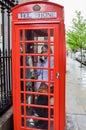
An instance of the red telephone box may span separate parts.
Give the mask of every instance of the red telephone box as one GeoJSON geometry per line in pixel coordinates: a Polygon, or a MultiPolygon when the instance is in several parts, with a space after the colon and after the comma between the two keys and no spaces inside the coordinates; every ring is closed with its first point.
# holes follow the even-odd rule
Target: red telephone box
{"type": "Polygon", "coordinates": [[[66,66],[65,64],[66,58],[65,39],[64,16],[64,7],[60,5],[44,0],[34,1],[32,0],[32,1],[18,5],[12,9],[12,67],[13,95],[13,106],[14,126],[14,130],[36,130],[40,129],[49,130],[65,130],[65,78],[66,66]]]}

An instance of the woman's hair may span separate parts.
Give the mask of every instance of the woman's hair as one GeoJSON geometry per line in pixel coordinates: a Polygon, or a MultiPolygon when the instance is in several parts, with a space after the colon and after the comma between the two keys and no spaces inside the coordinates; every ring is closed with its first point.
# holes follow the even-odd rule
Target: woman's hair
{"type": "Polygon", "coordinates": [[[43,86],[49,87],[48,86],[45,82],[43,82],[40,84],[40,87],[43,86]]]}
{"type": "Polygon", "coordinates": [[[48,85],[46,83],[42,82],[40,85],[40,86],[38,90],[38,92],[47,93],[48,91],[48,85]]]}

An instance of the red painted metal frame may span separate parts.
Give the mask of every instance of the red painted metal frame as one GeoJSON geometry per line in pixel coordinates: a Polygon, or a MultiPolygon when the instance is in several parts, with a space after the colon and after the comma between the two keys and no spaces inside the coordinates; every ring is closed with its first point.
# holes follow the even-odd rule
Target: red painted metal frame
{"type": "MultiPolygon", "coordinates": [[[[55,57],[54,64],[55,65],[54,72],[55,92],[54,93],[54,116],[55,114],[54,121],[54,130],[65,130],[65,81],[66,63],[66,56],[65,37],[65,33],[63,13],[63,7],[54,3],[42,1],[38,1],[34,2],[28,2],[20,5],[13,8],[12,13],[13,17],[12,18],[12,56],[12,70],[13,92],[13,107],[14,125],[14,130],[31,130],[31,128],[22,128],[21,125],[20,116],[21,118],[20,105],[21,107],[20,100],[20,87],[19,89],[20,83],[20,60],[20,54],[19,49],[20,51],[19,31],[21,29],[43,29],[50,29],[50,28],[54,29],[54,59],[55,57]],[[56,11],[58,15],[59,16],[55,19],[37,19],[39,20],[27,19],[28,20],[21,19],[19,20],[17,16],[18,14],[18,12],[33,12],[33,6],[37,4],[39,4],[41,7],[41,11],[51,11],[49,10],[56,11]],[[59,72],[60,76],[57,80],[56,76],[56,73],[59,72]]],[[[49,125],[48,130],[50,130],[50,126],[49,125]]],[[[48,120],[50,120],[49,118],[48,120]]],[[[33,129],[35,130],[35,128],[33,129]]],[[[36,92],[35,93],[36,95],[36,92]]]]}

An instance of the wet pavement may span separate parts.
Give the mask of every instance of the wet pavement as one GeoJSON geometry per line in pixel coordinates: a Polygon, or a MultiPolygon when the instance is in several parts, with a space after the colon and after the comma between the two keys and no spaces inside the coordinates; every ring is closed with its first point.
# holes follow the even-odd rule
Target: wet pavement
{"type": "Polygon", "coordinates": [[[66,130],[86,130],[86,66],[83,65],[82,69],[80,66],[80,63],[78,61],[74,60],[69,57],[67,57],[67,66],[66,71],[67,69],[66,76],[66,105],[67,123],[66,123],[67,125],[66,130]]]}

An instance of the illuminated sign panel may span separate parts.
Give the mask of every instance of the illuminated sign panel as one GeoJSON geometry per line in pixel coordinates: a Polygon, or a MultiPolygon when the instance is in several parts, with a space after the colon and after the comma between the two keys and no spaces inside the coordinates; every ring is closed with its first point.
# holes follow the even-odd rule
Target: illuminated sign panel
{"type": "Polygon", "coordinates": [[[21,12],[19,13],[18,14],[18,19],[37,19],[50,18],[57,18],[57,12],[21,12]]]}

